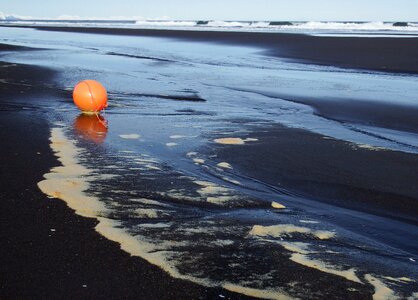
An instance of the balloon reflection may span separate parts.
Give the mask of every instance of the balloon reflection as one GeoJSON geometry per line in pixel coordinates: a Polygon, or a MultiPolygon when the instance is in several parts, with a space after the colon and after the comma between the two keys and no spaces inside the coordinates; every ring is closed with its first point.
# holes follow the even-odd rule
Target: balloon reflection
{"type": "Polygon", "coordinates": [[[108,129],[107,126],[107,122],[103,116],[94,114],[81,114],[74,120],[74,128],[76,132],[86,139],[94,142],[100,144],[105,141],[108,129]]]}

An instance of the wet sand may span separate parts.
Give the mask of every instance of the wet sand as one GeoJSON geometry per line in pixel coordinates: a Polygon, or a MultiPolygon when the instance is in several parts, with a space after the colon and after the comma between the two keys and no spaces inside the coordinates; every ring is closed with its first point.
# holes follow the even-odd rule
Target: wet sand
{"type": "MultiPolygon", "coordinates": [[[[336,212],[341,206],[354,216],[359,212],[369,213],[371,223],[376,222],[378,216],[406,223],[402,230],[416,225],[417,207],[416,172],[417,160],[415,155],[375,148],[367,145],[351,144],[306,131],[279,126],[259,127],[248,134],[201,136],[206,146],[184,155],[198,168],[210,168],[211,164],[223,170],[222,186],[199,179],[185,184],[178,174],[163,173],[158,175],[156,171],[166,170],[164,165],[152,164],[154,174],[148,178],[143,168],[133,178],[127,169],[115,167],[122,176],[111,182],[118,188],[100,193],[98,186],[112,181],[105,178],[90,187],[105,200],[113,192],[120,195],[135,188],[141,191],[135,195],[144,200],[187,206],[188,202],[203,201],[202,206],[192,206],[192,218],[182,210],[174,211],[173,220],[179,217],[173,231],[167,224],[155,223],[160,212],[139,203],[128,203],[131,199],[115,196],[122,200],[121,210],[128,211],[129,205],[136,207],[138,215],[146,220],[141,233],[146,234],[154,230],[162,234],[148,236],[157,242],[166,240],[183,242],[182,226],[198,232],[189,231],[193,246],[176,255],[192,256],[202,254],[196,262],[209,267],[196,271],[201,266],[190,259],[189,264],[180,265],[188,275],[209,272],[210,278],[224,282],[261,274],[266,275],[265,280],[275,287],[285,287],[295,296],[315,298],[331,295],[335,299],[368,299],[387,288],[379,279],[346,265],[342,268],[309,256],[316,253],[313,249],[307,249],[306,242],[337,244],[344,242],[336,232],[307,228],[302,219],[294,224],[285,222],[287,216],[293,215],[297,218],[301,208],[285,197],[286,195],[312,202],[313,207],[331,203],[336,212]],[[236,238],[238,242],[215,248],[205,247],[206,230],[200,232],[193,220],[204,225],[205,216],[222,220],[221,214],[228,217],[219,224],[223,227],[215,242],[224,242],[221,236],[236,238]],[[245,198],[236,198],[231,189],[246,189],[245,183],[261,183],[275,190],[274,197],[267,202],[245,202],[245,198]],[[223,267],[234,261],[231,256],[241,261],[236,269],[223,267]],[[277,226],[276,211],[283,212],[281,224],[277,226]],[[233,208],[233,201],[241,202],[243,210],[233,208]],[[273,266],[276,278],[264,272],[273,266]],[[196,218],[199,211],[204,211],[202,219],[196,218]],[[245,262],[244,257],[251,257],[254,261],[245,262]],[[226,181],[234,186],[225,188],[226,181]],[[267,237],[272,244],[264,244],[267,237]],[[273,218],[264,221],[265,215],[273,218]]],[[[2,185],[4,198],[1,209],[6,225],[1,234],[7,237],[8,245],[2,258],[7,270],[1,279],[1,298],[28,298],[32,296],[60,298],[70,293],[74,298],[139,298],[187,299],[246,298],[219,288],[212,289],[174,278],[144,260],[121,251],[119,244],[108,241],[94,231],[98,221],[78,216],[57,199],[49,199],[35,187],[59,163],[51,153],[49,136],[57,132],[48,121],[47,102],[71,101],[70,92],[53,88],[49,83],[54,80],[54,72],[31,66],[5,64],[7,68],[1,68],[7,81],[0,84],[5,93],[1,97],[0,137],[4,140],[2,174],[11,174],[2,185]],[[32,136],[34,148],[28,147],[25,135],[32,136]],[[23,157],[16,161],[16,154],[23,157]]],[[[278,49],[264,46],[272,43],[271,36],[246,35],[225,33],[180,33],[153,31],[108,31],[112,34],[158,35],[184,39],[208,40],[225,43],[262,45],[263,51],[278,49]]],[[[116,137],[124,142],[140,143],[150,137],[143,127],[142,130],[121,132],[116,137]]],[[[162,145],[170,151],[180,147],[186,132],[171,132],[162,145]]],[[[228,290],[255,295],[261,290],[251,290],[250,285],[224,285],[228,290]]],[[[402,238],[397,246],[416,254],[414,239],[404,246],[402,238]]],[[[93,150],[106,152],[106,148],[91,144],[86,150],[88,159],[93,150]]],[[[296,45],[299,38],[292,35],[280,35],[280,43],[287,39],[296,45]]],[[[354,225],[350,223],[346,227],[355,232],[361,232],[363,224],[354,225]]],[[[352,216],[343,218],[341,211],[334,223],[341,225],[352,216]]],[[[407,69],[400,65],[391,71],[416,72],[407,69]]],[[[385,242],[381,231],[378,235],[363,233],[385,242]]],[[[240,119],[232,122],[243,123],[253,121],[240,119]]],[[[143,165],[150,161],[143,161],[137,166],[152,169],[143,165]]],[[[376,65],[364,65],[360,67],[374,69],[376,65]]],[[[404,295],[410,295],[411,289],[407,287],[404,295]]],[[[303,36],[305,42],[315,38],[303,36]]],[[[107,165],[98,160],[98,167],[107,165]]],[[[337,112],[339,108],[332,107],[331,112],[337,112]]],[[[167,159],[175,160],[175,153],[167,159]]],[[[92,161],[90,167],[96,168],[92,161]]],[[[209,238],[207,244],[214,242],[209,238]]]]}
{"type": "Polygon", "coordinates": [[[254,131],[250,136],[259,138],[257,142],[247,143],[243,146],[227,145],[220,146],[215,144],[209,155],[217,154],[217,159],[228,162],[234,166],[234,170],[250,178],[256,178],[274,186],[282,187],[291,192],[309,198],[331,203],[336,205],[391,217],[418,224],[418,187],[416,183],[416,171],[418,167],[418,159],[417,155],[358,145],[326,137],[303,130],[289,128],[281,126],[274,126],[263,130],[254,131]]]}
{"type": "Polygon", "coordinates": [[[204,31],[170,30],[147,29],[95,28],[28,26],[15,26],[20,27],[33,28],[41,30],[85,33],[161,37],[199,41],[208,41],[216,43],[242,45],[259,47],[265,54],[302,62],[315,64],[389,72],[411,73],[418,74],[418,38],[397,38],[375,37],[370,38],[360,37],[325,37],[283,33],[260,33],[204,31]]]}
{"type": "Polygon", "coordinates": [[[311,97],[295,95],[291,95],[274,91],[267,91],[253,87],[239,90],[261,95],[275,99],[283,99],[287,101],[308,105],[313,108],[316,114],[325,118],[343,123],[352,124],[360,124],[366,126],[371,126],[413,133],[418,133],[418,120],[416,117],[418,114],[418,107],[414,105],[410,105],[399,103],[390,103],[382,101],[378,99],[368,100],[353,99],[342,97],[338,95],[334,97],[311,97]]]}
{"type": "MultiPolygon", "coordinates": [[[[0,166],[2,182],[0,186],[0,234],[2,241],[0,260],[0,299],[64,299],[68,298],[85,299],[175,299],[247,299],[248,297],[218,288],[208,288],[186,281],[173,278],[159,268],[138,257],[134,257],[120,249],[120,245],[106,239],[95,231],[97,220],[78,216],[62,201],[49,198],[38,189],[37,184],[50,169],[59,164],[49,145],[50,125],[47,120],[48,109],[41,106],[39,101],[62,101],[63,91],[47,88],[46,84],[52,79],[54,71],[25,65],[14,65],[0,62],[0,78],[7,78],[9,83],[0,82],[0,138],[2,142],[0,149],[0,166]]],[[[18,50],[18,47],[0,46],[5,50],[18,50]]]]}

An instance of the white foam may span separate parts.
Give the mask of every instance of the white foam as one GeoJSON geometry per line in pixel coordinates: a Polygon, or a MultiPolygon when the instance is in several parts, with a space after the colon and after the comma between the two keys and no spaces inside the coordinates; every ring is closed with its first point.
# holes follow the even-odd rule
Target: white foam
{"type": "Polygon", "coordinates": [[[322,261],[309,258],[306,254],[298,253],[292,253],[291,260],[302,265],[319,270],[323,272],[336,275],[342,277],[346,278],[348,280],[355,282],[362,283],[356,274],[356,269],[352,268],[345,270],[341,270],[336,266],[326,263],[322,261]]]}
{"type": "Polygon", "coordinates": [[[148,223],[144,224],[140,224],[139,226],[143,228],[167,228],[171,226],[170,224],[164,223],[148,223]]]}
{"type": "Polygon", "coordinates": [[[159,216],[159,210],[154,209],[150,209],[140,208],[141,209],[137,209],[136,212],[137,215],[142,218],[150,218],[148,219],[158,218],[159,216]]]}
{"type": "Polygon", "coordinates": [[[248,23],[238,22],[230,22],[218,20],[216,21],[212,21],[208,22],[207,26],[214,27],[243,27],[247,25],[248,25],[248,23]]]}
{"type": "Polygon", "coordinates": [[[203,159],[198,158],[194,158],[193,161],[194,162],[197,164],[204,164],[205,160],[203,159]]]}
{"type": "MultiPolygon", "coordinates": [[[[43,192],[50,196],[62,199],[79,214],[83,216],[96,218],[99,222],[95,228],[97,232],[108,239],[120,243],[121,249],[133,255],[142,257],[153,264],[158,266],[172,276],[177,278],[191,281],[206,286],[221,286],[229,290],[251,296],[269,299],[290,299],[290,297],[279,289],[257,289],[248,287],[248,283],[213,282],[209,279],[205,279],[182,274],[177,269],[172,248],[186,242],[172,242],[166,241],[155,243],[140,235],[132,236],[125,230],[120,222],[105,217],[108,211],[98,198],[86,194],[85,192],[89,187],[89,180],[95,179],[98,175],[80,164],[78,158],[82,153],[81,149],[78,149],[73,141],[67,139],[62,128],[54,128],[51,132],[51,147],[63,166],[53,168],[38,185],[43,192]]],[[[307,245],[302,243],[281,243],[285,248],[293,252],[291,259],[301,264],[326,272],[342,276],[350,280],[356,281],[354,269],[342,270],[330,265],[309,258],[309,249],[307,245]]],[[[313,235],[321,239],[327,239],[333,237],[335,233],[326,231],[312,230],[308,228],[286,224],[271,226],[253,226],[252,234],[260,236],[280,236],[298,232],[313,235]]],[[[223,202],[228,201],[232,198],[229,189],[207,181],[195,181],[200,187],[198,191],[202,197],[206,197],[208,202],[223,202]]],[[[135,211],[138,215],[147,218],[154,219],[168,213],[174,213],[168,210],[148,208],[142,208],[135,211]]],[[[140,224],[144,230],[153,230],[169,227],[169,223],[140,224]]],[[[166,206],[158,201],[143,198],[134,200],[145,205],[166,206]]],[[[226,246],[232,244],[232,240],[217,240],[212,243],[221,246],[226,246]]],[[[386,290],[380,288],[380,293],[387,294],[386,290]]]]}
{"type": "Polygon", "coordinates": [[[309,244],[305,243],[297,242],[284,242],[280,241],[279,244],[283,246],[287,250],[292,252],[290,259],[295,262],[310,268],[316,269],[323,272],[339,276],[351,281],[359,283],[362,283],[356,274],[356,269],[352,268],[345,270],[343,270],[338,267],[322,261],[315,259],[310,258],[309,254],[313,253],[309,249],[309,244]]]}
{"type": "Polygon", "coordinates": [[[313,224],[318,224],[319,222],[318,221],[308,220],[299,220],[300,223],[313,224]]]}
{"type": "Polygon", "coordinates": [[[150,164],[145,164],[145,167],[150,170],[157,170],[157,171],[161,170],[161,168],[157,166],[150,164]]]}
{"type": "Polygon", "coordinates": [[[277,202],[272,202],[271,204],[272,208],[278,209],[282,209],[286,208],[285,206],[277,202]]]}
{"type": "Polygon", "coordinates": [[[241,145],[245,144],[244,140],[240,138],[235,138],[231,137],[229,138],[223,138],[215,139],[214,142],[220,144],[237,145],[241,145]]]}
{"type": "MultiPolygon", "coordinates": [[[[315,259],[310,258],[309,255],[313,253],[309,249],[309,243],[277,241],[277,243],[281,245],[287,250],[292,252],[290,259],[295,262],[302,265],[319,270],[326,273],[333,274],[354,282],[362,283],[356,274],[356,269],[352,268],[348,269],[343,269],[325,262],[315,259]]],[[[289,224],[282,224],[284,225],[262,226],[256,224],[248,234],[255,236],[268,237],[268,236],[281,238],[286,237],[293,233],[309,234],[321,239],[331,239],[335,234],[334,232],[313,230],[305,227],[296,226],[289,224]]]]}
{"type": "Polygon", "coordinates": [[[404,277],[396,278],[388,276],[384,276],[383,278],[388,279],[388,280],[400,283],[407,282],[415,282],[415,281],[407,277],[404,277]]]}
{"type": "Polygon", "coordinates": [[[335,236],[335,233],[330,231],[316,230],[311,230],[310,228],[292,225],[293,224],[281,224],[279,225],[266,226],[258,225],[254,225],[251,230],[249,234],[251,235],[264,237],[267,236],[278,237],[291,236],[292,233],[298,233],[312,235],[319,239],[324,240],[332,238],[335,236]]]}
{"type": "Polygon", "coordinates": [[[136,158],[133,160],[141,164],[150,163],[157,163],[158,161],[154,159],[146,158],[147,159],[140,158],[136,158]]]}
{"type": "Polygon", "coordinates": [[[224,247],[222,246],[228,246],[234,244],[234,241],[230,240],[218,240],[220,239],[213,241],[212,240],[211,244],[218,246],[224,247]]]}
{"type": "Polygon", "coordinates": [[[223,180],[231,183],[235,185],[242,185],[241,182],[238,181],[224,176],[222,178],[223,180]]]}
{"type": "Polygon", "coordinates": [[[225,187],[217,185],[211,182],[205,181],[201,181],[195,180],[197,181],[192,181],[202,187],[196,191],[208,202],[215,204],[221,205],[236,199],[236,197],[232,194],[232,190],[229,189],[225,187]]]}
{"type": "Polygon", "coordinates": [[[218,167],[226,169],[232,169],[232,167],[229,163],[225,162],[221,162],[217,164],[218,167]]]}
{"type": "Polygon", "coordinates": [[[136,25],[145,26],[155,27],[153,26],[161,27],[181,27],[186,26],[186,27],[190,26],[194,26],[196,25],[196,21],[160,21],[138,20],[137,22],[136,20],[136,25]]]}
{"type": "Polygon", "coordinates": [[[181,139],[187,137],[183,135],[172,135],[171,134],[170,139],[181,139]]]}
{"type": "Polygon", "coordinates": [[[170,205],[153,200],[145,198],[141,198],[137,199],[129,199],[132,201],[141,203],[146,205],[163,206],[168,206],[170,205]]]}
{"type": "Polygon", "coordinates": [[[414,300],[418,299],[418,292],[413,292],[411,296],[406,299],[408,300],[414,300]]]}
{"type": "Polygon", "coordinates": [[[97,231],[108,239],[117,242],[121,245],[121,249],[135,256],[139,256],[145,259],[149,262],[160,267],[161,268],[173,277],[190,281],[208,287],[214,287],[220,284],[224,288],[231,291],[254,297],[269,299],[279,299],[286,300],[295,299],[278,289],[277,290],[265,289],[257,289],[245,287],[243,282],[242,285],[234,284],[227,282],[216,283],[200,278],[184,275],[179,273],[169,258],[169,252],[160,250],[163,249],[181,245],[181,243],[165,243],[159,245],[158,247],[138,237],[133,237],[124,231],[119,223],[113,220],[99,218],[99,223],[96,227],[97,231]]]}
{"type": "Polygon", "coordinates": [[[309,245],[308,243],[298,242],[282,242],[282,241],[278,243],[283,246],[286,250],[297,253],[304,254],[308,254],[310,253],[309,249],[309,245]]]}
{"type": "Polygon", "coordinates": [[[138,134],[123,134],[119,135],[121,138],[126,139],[139,139],[140,137],[140,135],[138,134]]]}
{"type": "Polygon", "coordinates": [[[175,29],[201,31],[272,32],[299,32],[315,34],[328,34],[337,35],[341,33],[355,35],[357,34],[373,36],[378,32],[379,36],[382,32],[387,36],[397,37],[400,32],[402,36],[409,36],[414,37],[418,32],[418,24],[414,22],[407,23],[408,26],[393,26],[394,23],[388,22],[320,22],[316,21],[308,22],[293,22],[292,24],[272,25],[267,21],[236,21],[210,20],[205,24],[200,23],[196,20],[173,20],[168,17],[162,17],[151,19],[145,19],[144,17],[138,16],[82,17],[75,15],[63,15],[51,18],[36,18],[28,16],[7,15],[0,12],[0,20],[17,24],[49,26],[88,27],[123,28],[143,28],[168,29],[175,29]],[[111,21],[119,21],[117,24],[111,21]]]}
{"type": "MultiPolygon", "coordinates": [[[[86,168],[80,164],[77,158],[81,154],[79,149],[75,146],[74,141],[68,140],[61,128],[54,128],[51,132],[51,147],[62,164],[62,166],[52,168],[50,172],[44,175],[46,179],[38,183],[39,188],[47,195],[63,200],[78,214],[85,217],[95,218],[99,221],[95,228],[95,230],[106,238],[119,243],[121,247],[121,249],[135,256],[139,256],[151,263],[158,266],[174,277],[194,282],[206,286],[216,286],[217,284],[209,281],[194,277],[183,275],[178,272],[174,265],[169,259],[169,255],[164,251],[155,251],[157,246],[146,241],[137,236],[131,236],[124,230],[119,222],[104,217],[108,211],[100,201],[95,197],[85,194],[85,191],[90,187],[87,180],[93,171],[86,168]]],[[[151,209],[142,209],[136,212],[146,217],[151,218],[157,217],[160,211],[151,209]]],[[[158,247],[165,247],[161,243],[158,247]]],[[[146,201],[149,199],[141,199],[146,201]]]]}
{"type": "Polygon", "coordinates": [[[320,30],[339,30],[362,31],[378,31],[376,30],[395,31],[414,30],[413,27],[395,27],[392,23],[376,22],[366,22],[362,23],[348,22],[321,22],[311,21],[313,22],[299,23],[292,25],[282,26],[289,29],[320,30]]]}
{"type": "Polygon", "coordinates": [[[254,138],[247,138],[245,139],[233,137],[229,137],[225,138],[219,138],[214,140],[214,142],[219,144],[238,145],[242,145],[246,143],[247,142],[251,142],[258,141],[258,139],[254,138]]]}
{"type": "Polygon", "coordinates": [[[376,300],[390,300],[401,299],[394,293],[395,292],[391,289],[380,280],[377,278],[369,274],[365,274],[365,279],[374,287],[375,291],[373,295],[373,299],[376,300]]]}
{"type": "Polygon", "coordinates": [[[218,205],[222,205],[236,198],[232,197],[233,196],[221,196],[217,195],[219,196],[210,196],[206,197],[206,201],[210,203],[216,204],[218,205]]]}
{"type": "MultiPolygon", "coordinates": [[[[108,239],[116,242],[121,245],[121,249],[134,256],[138,256],[144,258],[150,263],[158,266],[173,277],[187,280],[206,286],[214,286],[214,284],[204,280],[180,274],[176,269],[172,262],[169,261],[168,257],[164,251],[155,251],[159,247],[142,239],[138,236],[133,237],[127,233],[118,221],[98,217],[99,223],[96,227],[95,230],[108,239]]],[[[160,249],[165,245],[159,245],[160,249]]]]}
{"type": "Polygon", "coordinates": [[[374,146],[366,144],[356,144],[357,149],[358,148],[365,149],[372,151],[378,151],[387,150],[386,148],[382,147],[374,146]]]}
{"type": "Polygon", "coordinates": [[[64,200],[70,208],[74,209],[77,214],[88,217],[103,215],[107,210],[103,204],[95,197],[85,195],[84,191],[88,189],[89,185],[85,178],[92,177],[93,170],[89,170],[78,163],[77,156],[81,153],[75,146],[72,141],[66,139],[62,129],[60,128],[54,128],[51,132],[51,147],[58,159],[63,165],[52,168],[50,172],[44,175],[45,180],[37,183],[42,192],[53,198],[58,198],[64,200]]]}
{"type": "Polygon", "coordinates": [[[243,140],[245,141],[243,142],[254,142],[259,140],[256,138],[247,138],[243,140]]]}

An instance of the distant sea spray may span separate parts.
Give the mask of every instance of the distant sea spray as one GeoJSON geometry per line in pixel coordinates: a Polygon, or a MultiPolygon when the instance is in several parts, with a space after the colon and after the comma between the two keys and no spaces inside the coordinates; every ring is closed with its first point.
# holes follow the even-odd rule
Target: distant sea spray
{"type": "Polygon", "coordinates": [[[275,27],[293,29],[305,29],[344,30],[403,30],[399,27],[409,27],[412,29],[418,29],[418,23],[400,22],[313,22],[315,21],[307,22],[283,21],[233,21],[211,20],[185,21],[165,21],[141,20],[136,22],[137,25],[149,26],[153,27],[158,26],[166,27],[164,26],[196,27],[233,28],[270,28],[275,27]]]}
{"type": "Polygon", "coordinates": [[[51,25],[58,24],[61,26],[78,26],[99,27],[104,26],[108,27],[137,28],[155,28],[168,29],[173,28],[189,30],[194,30],[256,31],[277,32],[284,31],[300,31],[304,32],[317,31],[381,32],[405,32],[409,33],[414,32],[418,33],[418,23],[414,22],[359,22],[355,21],[351,22],[297,21],[283,21],[279,20],[259,21],[242,21],[220,20],[171,20],[166,18],[162,19],[149,20],[137,17],[83,18],[76,16],[62,16],[52,19],[38,19],[31,17],[25,17],[5,14],[0,11],[0,23],[23,25],[51,25]]]}

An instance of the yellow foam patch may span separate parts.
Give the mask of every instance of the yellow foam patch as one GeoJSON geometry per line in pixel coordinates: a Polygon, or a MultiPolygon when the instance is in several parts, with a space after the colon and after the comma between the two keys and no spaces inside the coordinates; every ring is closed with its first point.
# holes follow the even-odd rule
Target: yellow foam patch
{"type": "Polygon", "coordinates": [[[373,295],[373,299],[376,300],[389,300],[400,299],[399,297],[395,295],[394,291],[392,290],[380,280],[377,278],[369,274],[365,274],[365,279],[374,287],[375,291],[373,295]]]}
{"type": "Polygon", "coordinates": [[[273,208],[278,209],[282,209],[286,208],[285,206],[277,202],[272,202],[271,205],[273,208]]]}
{"type": "Polygon", "coordinates": [[[218,163],[217,166],[221,168],[228,169],[232,169],[232,167],[229,163],[225,162],[220,162],[222,163],[218,163]]]}
{"type": "Polygon", "coordinates": [[[86,168],[79,164],[76,158],[79,154],[79,150],[75,147],[73,143],[65,138],[63,130],[59,128],[54,128],[51,132],[50,145],[58,159],[63,165],[52,168],[50,172],[44,175],[45,180],[39,181],[38,186],[41,191],[51,197],[60,199],[65,201],[69,207],[75,210],[77,214],[87,217],[102,215],[107,210],[103,204],[96,198],[92,196],[87,196],[84,192],[89,186],[85,178],[87,176],[92,176],[93,171],[86,168]]]}
{"type": "Polygon", "coordinates": [[[258,225],[254,225],[250,233],[251,235],[258,236],[264,236],[281,237],[286,235],[290,235],[293,233],[298,233],[307,234],[315,236],[319,239],[329,239],[335,236],[335,232],[316,230],[312,230],[306,227],[297,226],[290,224],[279,224],[281,225],[264,226],[258,225]]]}
{"type": "Polygon", "coordinates": [[[221,138],[213,140],[217,143],[222,144],[237,145],[241,145],[245,144],[244,140],[240,138],[221,138]]]}
{"type": "Polygon", "coordinates": [[[206,161],[204,159],[194,158],[193,161],[198,164],[202,164],[206,161]]]}

